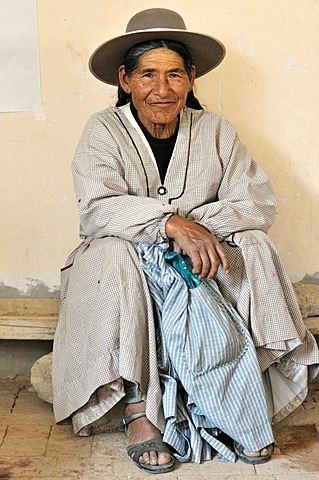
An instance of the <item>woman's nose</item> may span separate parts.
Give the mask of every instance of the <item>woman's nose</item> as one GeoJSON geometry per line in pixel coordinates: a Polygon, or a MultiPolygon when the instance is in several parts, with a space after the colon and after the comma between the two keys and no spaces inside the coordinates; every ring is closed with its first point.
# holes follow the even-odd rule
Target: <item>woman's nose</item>
{"type": "Polygon", "coordinates": [[[169,82],[167,78],[163,76],[162,78],[161,76],[157,78],[157,81],[154,89],[154,93],[162,96],[166,95],[169,89],[170,89],[169,82]]]}

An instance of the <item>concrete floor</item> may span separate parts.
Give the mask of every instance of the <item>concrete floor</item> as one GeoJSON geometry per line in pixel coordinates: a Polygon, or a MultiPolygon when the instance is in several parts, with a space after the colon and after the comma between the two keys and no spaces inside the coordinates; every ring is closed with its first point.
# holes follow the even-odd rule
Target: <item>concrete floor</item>
{"type": "MultiPolygon", "coordinates": [[[[55,426],[51,405],[40,400],[32,389],[27,377],[18,377],[11,380],[0,380],[0,479],[17,480],[34,480],[38,479],[55,480],[118,480],[123,479],[132,480],[151,479],[151,476],[138,469],[128,457],[125,449],[126,441],[124,432],[110,432],[85,438],[73,435],[71,425],[55,426]]],[[[307,400],[287,419],[275,428],[276,450],[270,463],[254,467],[238,461],[234,464],[218,462],[216,458],[200,465],[188,464],[178,464],[174,471],[155,478],[175,480],[195,480],[199,479],[214,480],[319,480],[319,433],[316,429],[316,425],[319,421],[319,380],[317,379],[312,385],[307,400]]]]}

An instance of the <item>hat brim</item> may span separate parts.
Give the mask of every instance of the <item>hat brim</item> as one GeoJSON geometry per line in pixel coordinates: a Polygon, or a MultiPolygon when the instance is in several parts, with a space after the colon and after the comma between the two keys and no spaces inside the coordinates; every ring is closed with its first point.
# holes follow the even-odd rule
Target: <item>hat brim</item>
{"type": "Polygon", "coordinates": [[[94,76],[103,82],[113,85],[118,85],[118,68],[122,63],[126,53],[133,46],[145,41],[162,39],[182,42],[189,48],[193,62],[196,68],[196,78],[197,78],[207,73],[219,65],[225,56],[225,48],[223,44],[215,38],[210,36],[184,30],[170,29],[149,29],[147,30],[133,31],[112,39],[104,43],[94,51],[89,60],[89,66],[90,70],[94,76]]]}

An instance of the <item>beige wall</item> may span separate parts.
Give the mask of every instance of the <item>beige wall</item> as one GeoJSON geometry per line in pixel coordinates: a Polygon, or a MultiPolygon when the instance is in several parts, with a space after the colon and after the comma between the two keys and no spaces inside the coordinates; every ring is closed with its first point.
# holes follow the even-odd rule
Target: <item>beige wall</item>
{"type": "Polygon", "coordinates": [[[319,125],[318,52],[319,2],[308,0],[200,0],[186,2],[181,0],[169,1],[118,0],[113,2],[106,0],[38,0],[38,14],[42,96],[42,112],[0,114],[1,152],[0,192],[1,208],[0,295],[55,295],[59,287],[59,270],[67,255],[78,244],[78,220],[69,165],[83,126],[91,113],[115,102],[116,90],[97,81],[88,71],[87,62],[90,53],[103,41],[124,31],[128,19],[140,9],[158,6],[173,8],[183,16],[189,29],[217,36],[227,47],[226,60],[215,70],[197,82],[197,95],[207,108],[223,114],[233,123],[252,155],[269,174],[278,198],[277,220],[270,233],[277,245],[292,279],[296,280],[319,271],[318,224],[319,176],[319,159],[318,136],[319,125]]]}

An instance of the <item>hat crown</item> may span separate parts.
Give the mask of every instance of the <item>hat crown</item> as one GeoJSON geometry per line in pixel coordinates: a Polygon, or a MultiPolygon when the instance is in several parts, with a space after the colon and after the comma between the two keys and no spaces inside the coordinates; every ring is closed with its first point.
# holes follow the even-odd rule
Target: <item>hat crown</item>
{"type": "Polygon", "coordinates": [[[157,29],[169,29],[186,30],[186,26],[184,20],[179,14],[174,11],[168,9],[160,8],[154,8],[141,11],[134,15],[127,24],[126,33],[142,30],[157,29]]]}

